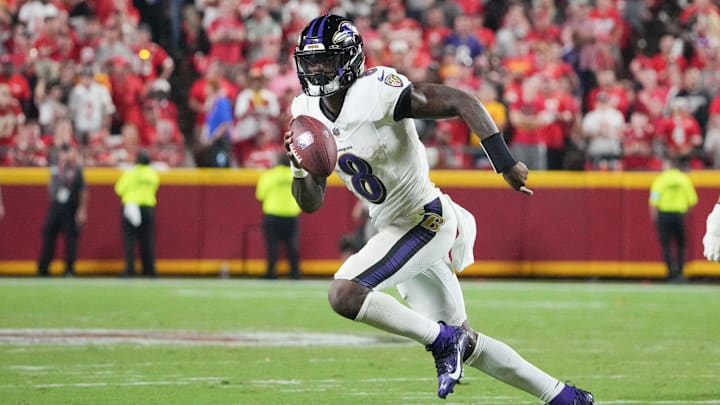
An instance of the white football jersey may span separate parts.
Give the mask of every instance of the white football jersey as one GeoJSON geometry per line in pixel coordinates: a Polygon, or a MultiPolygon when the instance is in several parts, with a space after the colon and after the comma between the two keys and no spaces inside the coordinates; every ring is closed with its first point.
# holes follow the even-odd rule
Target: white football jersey
{"type": "Polygon", "coordinates": [[[323,122],[331,131],[337,143],[338,155],[335,171],[347,186],[368,208],[373,225],[380,228],[399,216],[410,216],[422,210],[423,205],[439,197],[441,193],[429,179],[429,167],[424,146],[420,140],[413,119],[394,120],[393,115],[396,105],[403,90],[410,85],[410,81],[393,68],[378,66],[368,70],[349,87],[340,114],[334,122],[328,119],[320,109],[321,98],[302,94],[295,98],[291,108],[293,117],[300,115],[309,115],[323,122]]]}

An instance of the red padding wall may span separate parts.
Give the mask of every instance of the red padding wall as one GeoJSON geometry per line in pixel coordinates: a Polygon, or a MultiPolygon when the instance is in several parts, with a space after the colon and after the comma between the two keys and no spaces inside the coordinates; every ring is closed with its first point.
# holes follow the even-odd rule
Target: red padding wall
{"type": "MultiPolygon", "coordinates": [[[[649,218],[647,201],[649,185],[657,173],[532,173],[529,186],[534,188],[535,196],[528,197],[509,189],[498,175],[482,172],[438,172],[432,174],[433,180],[446,192],[477,216],[478,230],[475,252],[479,274],[483,274],[483,264],[504,270],[494,273],[511,275],[542,274],[542,264],[574,264],[581,267],[586,263],[614,263],[652,266],[651,274],[662,268],[655,230],[649,218]]],[[[261,210],[254,196],[254,185],[259,172],[252,170],[213,171],[209,170],[180,170],[162,174],[157,206],[157,255],[160,262],[187,264],[190,273],[195,262],[226,260],[244,266],[248,263],[261,263],[265,258],[260,228],[261,210]]],[[[0,174],[6,217],[0,224],[0,274],[27,273],[28,266],[33,267],[39,250],[42,224],[48,203],[46,169],[3,169],[0,174]]],[[[101,273],[103,264],[122,261],[122,246],[120,230],[120,200],[113,192],[113,184],[120,172],[113,169],[86,169],[90,190],[89,219],[82,234],[79,260],[95,263],[101,273]]],[[[331,274],[339,259],[337,239],[352,228],[350,213],[355,198],[332,176],[326,202],[318,213],[301,217],[301,248],[303,262],[329,263],[327,267],[319,266],[318,274],[331,274]]],[[[703,264],[701,243],[705,218],[717,199],[720,188],[720,175],[715,172],[692,172],[701,201],[688,218],[689,242],[688,262],[698,262],[698,274],[720,274],[715,264],[703,264]]],[[[590,268],[579,271],[579,275],[598,273],[590,268]]],[[[62,258],[62,243],[58,243],[56,258],[62,258]]]]}

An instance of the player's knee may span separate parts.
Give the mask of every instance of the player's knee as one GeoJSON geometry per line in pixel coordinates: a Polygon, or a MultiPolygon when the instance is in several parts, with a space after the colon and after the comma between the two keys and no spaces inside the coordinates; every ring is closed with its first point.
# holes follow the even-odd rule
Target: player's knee
{"type": "Polygon", "coordinates": [[[360,310],[369,290],[365,287],[351,280],[334,280],[331,285],[328,294],[328,298],[330,305],[334,311],[340,315],[350,319],[355,319],[360,310]]]}

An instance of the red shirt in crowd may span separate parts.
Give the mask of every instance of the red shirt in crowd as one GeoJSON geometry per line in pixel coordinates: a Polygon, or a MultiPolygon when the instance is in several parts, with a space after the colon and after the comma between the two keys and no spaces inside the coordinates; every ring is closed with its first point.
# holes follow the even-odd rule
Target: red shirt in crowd
{"type": "Polygon", "coordinates": [[[142,119],[142,107],[145,97],[146,88],[145,84],[139,76],[128,71],[129,67],[125,66],[117,66],[117,63],[115,69],[124,69],[123,73],[116,72],[110,76],[110,80],[112,88],[112,99],[117,111],[118,116],[123,123],[131,123],[139,126],[142,119]]]}
{"type": "Polygon", "coordinates": [[[565,139],[569,134],[570,126],[574,116],[579,110],[579,106],[573,95],[557,91],[548,96],[539,95],[536,103],[543,108],[540,111],[540,116],[550,121],[538,129],[538,130],[544,134],[546,144],[548,148],[557,149],[563,149],[565,146],[565,139]]]}
{"type": "Polygon", "coordinates": [[[623,137],[623,168],[626,170],[659,170],[662,166],[662,161],[654,155],[653,146],[653,142],[656,136],[654,127],[648,123],[644,125],[632,125],[632,121],[624,130],[623,137]]]}
{"type": "Polygon", "coordinates": [[[27,80],[24,76],[18,73],[14,73],[9,76],[5,76],[0,73],[0,84],[5,84],[9,86],[12,97],[22,102],[25,102],[30,100],[32,96],[31,90],[27,80]]]}
{"type": "Polygon", "coordinates": [[[660,125],[659,132],[663,137],[669,151],[682,155],[686,155],[691,151],[693,147],[701,145],[703,140],[701,130],[699,125],[693,116],[689,114],[670,117],[662,121],[660,125]]]}
{"type": "Polygon", "coordinates": [[[134,45],[133,50],[138,57],[139,63],[138,74],[148,83],[158,77],[158,73],[161,69],[163,64],[169,57],[168,53],[159,45],[153,42],[152,42],[142,45],[134,45]]]}
{"type": "Polygon", "coordinates": [[[0,165],[12,165],[12,157],[9,151],[9,147],[15,142],[15,138],[17,134],[19,123],[25,118],[19,104],[15,99],[6,97],[4,103],[0,104],[0,165]]]}
{"type": "Polygon", "coordinates": [[[598,87],[594,88],[588,93],[587,102],[587,107],[588,111],[595,109],[596,104],[596,100],[599,94],[603,93],[607,95],[612,106],[617,109],[625,115],[628,113],[630,104],[626,89],[620,85],[616,85],[609,88],[602,88],[598,87]]]}
{"type": "Polygon", "coordinates": [[[210,53],[209,52],[210,59],[223,62],[229,64],[237,64],[243,60],[243,55],[244,41],[233,39],[225,38],[225,34],[229,35],[233,34],[238,35],[244,33],[244,26],[241,21],[233,16],[220,16],[213,21],[208,28],[208,36],[211,40],[210,53]],[[213,40],[214,36],[219,39],[213,40]]]}
{"type": "MultiPolygon", "coordinates": [[[[201,77],[193,83],[189,92],[189,98],[200,104],[204,104],[207,97],[206,90],[209,81],[207,77],[201,77]]],[[[237,97],[238,91],[237,87],[233,83],[226,79],[220,78],[220,83],[226,95],[233,103],[237,97]]],[[[196,113],[196,121],[195,119],[196,126],[202,126],[205,121],[205,112],[200,111],[196,113]]]]}
{"type": "MultiPolygon", "coordinates": [[[[541,126],[535,125],[526,125],[522,123],[512,122],[513,128],[512,142],[524,145],[531,145],[544,144],[546,141],[544,133],[541,126]]],[[[538,123],[539,115],[544,108],[544,99],[537,97],[533,100],[527,101],[522,99],[511,105],[510,110],[515,111],[527,117],[531,121],[538,123]]]]}

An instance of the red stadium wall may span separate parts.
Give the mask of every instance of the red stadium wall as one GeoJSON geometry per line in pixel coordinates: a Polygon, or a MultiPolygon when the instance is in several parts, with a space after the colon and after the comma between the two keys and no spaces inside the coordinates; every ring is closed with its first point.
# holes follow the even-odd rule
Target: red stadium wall
{"type": "MultiPolygon", "coordinates": [[[[650,183],[657,173],[605,173],[533,172],[529,181],[536,194],[529,198],[508,189],[500,177],[485,171],[445,171],[432,173],[432,180],[477,216],[478,234],[475,249],[476,263],[462,274],[474,276],[588,276],[611,277],[662,277],[665,273],[654,228],[649,219],[647,200],[650,183]]],[[[252,170],[210,170],[176,170],[162,174],[157,207],[157,245],[158,269],[161,274],[180,274],[215,275],[224,265],[235,275],[260,275],[264,270],[264,250],[260,228],[261,209],[254,197],[254,188],[259,172],[252,170]]],[[[0,275],[34,275],[42,225],[48,202],[47,185],[48,169],[1,169],[0,174],[6,217],[0,224],[0,275]]],[[[122,269],[122,245],[120,231],[120,202],[113,192],[113,184],[121,171],[111,169],[85,169],[90,189],[89,218],[81,237],[78,267],[79,274],[111,274],[122,269]]],[[[311,275],[331,275],[340,263],[337,243],[338,237],[352,229],[350,213],[355,198],[332,176],[325,206],[318,213],[301,217],[301,248],[304,273],[311,275]]],[[[701,240],[706,216],[716,200],[720,186],[720,172],[693,172],[701,202],[689,216],[689,251],[686,272],[689,276],[720,276],[720,265],[703,261],[701,240]]],[[[53,272],[62,272],[62,244],[59,240],[53,272]]]]}

